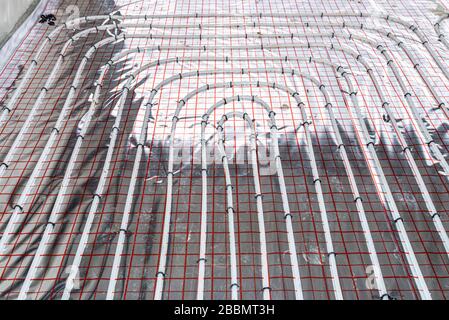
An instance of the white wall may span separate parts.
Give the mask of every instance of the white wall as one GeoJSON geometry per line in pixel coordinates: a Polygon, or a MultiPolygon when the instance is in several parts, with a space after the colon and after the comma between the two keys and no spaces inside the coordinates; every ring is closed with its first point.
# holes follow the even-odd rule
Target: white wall
{"type": "Polygon", "coordinates": [[[35,0],[0,0],[1,13],[0,16],[0,41],[2,41],[14,27],[19,20],[26,11],[35,0]]]}

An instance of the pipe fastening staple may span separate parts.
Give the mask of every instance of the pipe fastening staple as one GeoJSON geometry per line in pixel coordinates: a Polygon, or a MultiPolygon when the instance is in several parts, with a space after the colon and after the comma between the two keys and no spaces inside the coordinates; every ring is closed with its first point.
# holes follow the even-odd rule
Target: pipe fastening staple
{"type": "Polygon", "coordinates": [[[23,211],[23,206],[19,204],[15,204],[13,207],[14,211],[17,207],[18,208],[21,210],[19,211],[23,211]]]}
{"type": "Polygon", "coordinates": [[[227,99],[225,98],[223,98],[223,102],[225,106],[227,103],[227,99]]]}
{"type": "Polygon", "coordinates": [[[411,147],[407,146],[403,148],[402,151],[404,154],[406,151],[407,150],[411,151],[412,150],[411,147]]]}
{"type": "Polygon", "coordinates": [[[433,214],[432,213],[431,217],[433,220],[436,216],[437,217],[441,218],[441,215],[437,212],[433,214]]]}
{"type": "Polygon", "coordinates": [[[120,132],[120,128],[116,126],[113,126],[112,130],[116,130],[118,134],[120,132]]]}
{"type": "Polygon", "coordinates": [[[46,224],[46,226],[51,225],[53,226],[53,229],[56,225],[55,222],[48,221],[46,224]]]}
{"type": "Polygon", "coordinates": [[[393,60],[391,59],[390,58],[387,62],[388,67],[391,63],[393,63],[393,60]]]}
{"type": "Polygon", "coordinates": [[[10,167],[9,166],[7,163],[3,162],[0,164],[0,168],[3,166],[6,168],[10,167]]]}
{"type": "Polygon", "coordinates": [[[36,66],[38,64],[36,60],[34,58],[33,60],[32,58],[31,63],[34,63],[36,66]]]}
{"type": "Polygon", "coordinates": [[[261,291],[269,290],[270,292],[272,290],[271,287],[263,287],[261,291]]]}
{"type": "Polygon", "coordinates": [[[151,93],[157,93],[158,90],[154,88],[151,90],[151,93]]]}
{"type": "Polygon", "coordinates": [[[332,254],[335,258],[337,256],[338,255],[334,252],[329,252],[327,255],[329,259],[332,254]]]}
{"type": "Polygon", "coordinates": [[[60,130],[58,128],[54,127],[53,126],[52,131],[54,131],[59,134],[60,132],[60,130]]]}
{"type": "Polygon", "coordinates": [[[317,178],[313,180],[313,182],[314,184],[319,181],[321,184],[321,179],[319,178],[317,178]]]}
{"type": "Polygon", "coordinates": [[[361,200],[359,201],[363,202],[362,198],[360,196],[356,196],[358,197],[354,198],[354,202],[357,202],[357,200],[361,200]]]}
{"type": "Polygon", "coordinates": [[[268,115],[270,118],[273,117],[277,116],[276,115],[276,113],[272,110],[271,109],[268,115]]]}
{"type": "Polygon", "coordinates": [[[325,108],[331,108],[332,106],[333,105],[329,102],[325,104],[325,108]]]}
{"type": "Polygon", "coordinates": [[[291,220],[293,217],[291,213],[285,213],[283,217],[285,218],[283,219],[287,219],[289,216],[291,220]]]}
{"type": "Polygon", "coordinates": [[[11,109],[9,107],[5,106],[3,106],[2,109],[2,111],[6,110],[9,112],[7,113],[11,112],[11,109]]]}
{"type": "Polygon", "coordinates": [[[351,96],[353,96],[357,95],[357,92],[353,91],[352,92],[351,91],[349,95],[351,96]]]}
{"type": "Polygon", "coordinates": [[[257,194],[253,197],[257,200],[260,196],[262,200],[263,199],[263,195],[261,194],[257,194]]]}
{"type": "Polygon", "coordinates": [[[84,134],[79,133],[77,136],[77,138],[81,138],[83,141],[85,139],[84,134]]]}
{"type": "Polygon", "coordinates": [[[430,144],[434,143],[434,142],[433,138],[432,140],[431,140],[426,143],[430,148],[430,144]]]}
{"type": "Polygon", "coordinates": [[[223,114],[222,118],[226,120],[223,121],[228,121],[228,116],[225,114],[223,114]]]}
{"type": "Polygon", "coordinates": [[[443,108],[445,105],[444,101],[443,103],[442,101],[438,106],[438,108],[443,108]]]}
{"type": "Polygon", "coordinates": [[[166,277],[166,273],[162,271],[158,271],[156,274],[156,278],[157,277],[160,275],[165,278],[166,277]]]}
{"type": "Polygon", "coordinates": [[[119,233],[122,232],[126,234],[127,233],[128,233],[130,232],[126,229],[120,228],[119,231],[119,233]]]}
{"type": "Polygon", "coordinates": [[[232,188],[230,189],[234,190],[234,186],[233,188],[232,184],[227,184],[226,186],[226,190],[228,188],[232,188]]]}
{"type": "Polygon", "coordinates": [[[102,196],[97,193],[96,192],[93,196],[93,200],[96,196],[100,201],[102,198],[102,196]]]}
{"type": "Polygon", "coordinates": [[[201,171],[206,173],[207,174],[208,173],[208,169],[206,168],[202,168],[201,171]]]}
{"type": "Polygon", "coordinates": [[[416,63],[414,66],[415,70],[416,69],[421,65],[418,63],[416,63]]]}
{"type": "Polygon", "coordinates": [[[411,97],[412,96],[411,93],[408,92],[404,94],[404,97],[408,97],[407,96],[411,97]]]}
{"type": "Polygon", "coordinates": [[[385,102],[382,103],[381,107],[384,108],[386,108],[384,107],[389,105],[389,103],[385,101],[385,102]]]}
{"type": "Polygon", "coordinates": [[[341,143],[337,146],[337,150],[340,150],[340,148],[346,146],[342,143],[341,143]]]}
{"type": "Polygon", "coordinates": [[[44,88],[43,86],[41,90],[46,90],[44,91],[48,92],[48,87],[47,89],[44,85],[44,88]]]}
{"type": "Polygon", "coordinates": [[[73,85],[71,85],[70,88],[76,91],[77,89],[77,87],[73,85]]]}
{"type": "Polygon", "coordinates": [[[387,293],[384,294],[379,297],[380,300],[383,300],[384,297],[388,297],[388,300],[393,300],[392,296],[387,293]]]}
{"type": "Polygon", "coordinates": [[[371,141],[367,143],[366,146],[367,147],[369,147],[370,143],[373,147],[375,146],[373,141],[371,141]]]}
{"type": "Polygon", "coordinates": [[[403,221],[403,218],[401,217],[399,217],[393,220],[394,225],[395,224],[400,221],[404,222],[403,221]]]}
{"type": "Polygon", "coordinates": [[[222,131],[223,131],[223,126],[221,125],[217,125],[216,129],[222,131]]]}
{"type": "Polygon", "coordinates": [[[178,122],[179,121],[179,117],[175,115],[172,117],[172,121],[178,122]]]}
{"type": "Polygon", "coordinates": [[[278,130],[277,126],[275,125],[271,125],[270,128],[271,131],[273,129],[278,130]]]}
{"type": "Polygon", "coordinates": [[[235,209],[231,206],[229,206],[226,208],[226,212],[227,214],[229,210],[232,210],[233,213],[235,213],[235,209]]]}
{"type": "Polygon", "coordinates": [[[201,263],[199,262],[204,261],[206,264],[207,260],[206,258],[199,258],[197,261],[197,263],[201,263]]]}
{"type": "Polygon", "coordinates": [[[230,289],[232,289],[234,287],[240,288],[239,284],[237,283],[233,283],[230,285],[230,289]]]}

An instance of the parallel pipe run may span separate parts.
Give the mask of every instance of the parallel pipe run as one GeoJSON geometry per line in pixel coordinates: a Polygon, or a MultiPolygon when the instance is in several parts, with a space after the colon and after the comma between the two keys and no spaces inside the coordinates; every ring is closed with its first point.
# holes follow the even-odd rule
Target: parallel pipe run
{"type": "MultiPolygon", "coordinates": [[[[338,274],[338,270],[336,262],[336,253],[333,246],[331,232],[326,210],[325,202],[321,185],[321,181],[318,170],[309,127],[311,123],[308,118],[304,108],[305,104],[301,101],[296,104],[300,110],[302,117],[302,122],[298,128],[304,126],[305,140],[309,160],[311,164],[313,177],[313,183],[316,191],[322,224],[323,229],[326,241],[326,248],[328,255],[329,263],[334,291],[335,297],[338,300],[343,300],[342,292],[338,274]]],[[[293,95],[293,97],[299,96],[299,92],[293,95]]]]}
{"type": "MultiPolygon", "coordinates": [[[[443,244],[447,255],[449,256],[449,238],[440,219],[440,215],[437,210],[416,163],[411,152],[410,148],[407,144],[395,120],[390,121],[396,133],[404,153],[415,177],[423,197],[430,216],[443,244]]],[[[380,45],[378,48],[385,57],[389,63],[388,63],[400,85],[401,89],[405,92],[404,96],[414,117],[414,119],[424,137],[426,145],[428,145],[431,151],[441,162],[440,163],[447,175],[449,175],[449,167],[444,157],[432,138],[426,127],[421,120],[421,118],[414,102],[412,99],[410,94],[400,75],[397,67],[389,55],[380,45]]],[[[383,103],[384,108],[390,118],[392,113],[383,95],[382,91],[378,91],[379,95],[383,103]]]]}
{"type": "MultiPolygon", "coordinates": [[[[247,113],[237,112],[232,112],[222,116],[222,117],[217,123],[217,130],[219,137],[218,142],[222,151],[226,154],[224,143],[224,127],[225,123],[229,118],[236,117],[242,118],[250,129],[250,140],[251,162],[253,174],[258,220],[260,248],[261,252],[262,278],[262,284],[263,300],[271,300],[271,291],[268,266],[268,258],[266,244],[266,236],[262,197],[259,176],[257,152],[257,142],[256,144],[257,135],[254,123],[247,113]]],[[[209,116],[218,107],[224,105],[229,102],[236,101],[252,101],[255,103],[259,104],[265,108],[269,107],[264,101],[252,96],[235,96],[228,98],[226,98],[210,108],[205,115],[209,116]]],[[[228,175],[229,173],[229,169],[227,169],[228,175]]],[[[224,162],[223,165],[228,164],[224,162]]]]}
{"type": "MultiPolygon", "coordinates": [[[[403,247],[405,255],[410,267],[416,285],[420,295],[423,300],[431,300],[432,298],[429,290],[425,281],[417,260],[411,243],[406,231],[403,219],[399,213],[398,209],[384,172],[381,165],[375,149],[375,142],[371,139],[363,116],[362,116],[354,88],[351,81],[348,76],[348,73],[340,68],[335,69],[346,81],[348,85],[351,100],[355,110],[359,125],[362,131],[362,136],[356,135],[361,144],[365,146],[374,162],[375,169],[379,177],[381,187],[385,197],[386,202],[390,210],[392,218],[392,222],[397,229],[401,245],[403,247]]],[[[370,159],[366,158],[368,164],[370,159]]]]}
{"type": "MultiPolygon", "coordinates": [[[[232,301],[238,299],[238,291],[240,287],[238,280],[237,266],[236,249],[236,244],[234,226],[234,215],[233,188],[232,184],[230,170],[229,172],[228,158],[225,151],[223,143],[219,143],[222,137],[219,137],[218,149],[221,157],[223,166],[226,186],[226,209],[228,221],[229,239],[230,252],[231,270],[231,287],[230,285],[232,301]]],[[[201,222],[202,227],[207,226],[207,222],[203,218],[201,222]]],[[[207,120],[202,120],[202,127],[207,125],[207,120]]],[[[205,246],[205,239],[201,239],[202,241],[201,245],[205,246]]],[[[199,283],[198,295],[200,295],[200,285],[199,283]]],[[[200,282],[200,276],[204,278],[203,274],[198,277],[200,282]]],[[[223,133],[219,132],[218,134],[220,135],[223,133]]],[[[201,286],[205,286],[202,283],[201,286]]],[[[205,283],[201,278],[202,282],[205,283]]]]}

